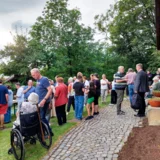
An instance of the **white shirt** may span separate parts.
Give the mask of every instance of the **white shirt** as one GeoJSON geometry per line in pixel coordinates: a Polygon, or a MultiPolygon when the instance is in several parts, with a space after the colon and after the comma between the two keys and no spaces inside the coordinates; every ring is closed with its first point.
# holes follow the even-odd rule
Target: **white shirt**
{"type": "Polygon", "coordinates": [[[16,95],[17,97],[17,101],[23,102],[24,100],[23,87],[20,87],[17,91],[16,95]]]}
{"type": "Polygon", "coordinates": [[[89,84],[90,85],[88,80],[87,79],[84,83],[84,87],[87,88],[89,88],[89,84]]]}
{"type": "Polygon", "coordinates": [[[101,89],[108,89],[108,80],[106,79],[107,80],[101,79],[100,84],[101,82],[101,89]],[[103,85],[102,86],[102,84],[103,84],[103,85]]]}

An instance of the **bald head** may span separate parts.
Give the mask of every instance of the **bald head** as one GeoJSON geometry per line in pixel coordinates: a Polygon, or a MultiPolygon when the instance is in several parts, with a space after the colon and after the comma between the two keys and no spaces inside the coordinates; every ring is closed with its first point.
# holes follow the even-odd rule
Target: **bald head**
{"type": "Polygon", "coordinates": [[[28,80],[28,86],[33,86],[33,81],[32,80],[28,80]]]}

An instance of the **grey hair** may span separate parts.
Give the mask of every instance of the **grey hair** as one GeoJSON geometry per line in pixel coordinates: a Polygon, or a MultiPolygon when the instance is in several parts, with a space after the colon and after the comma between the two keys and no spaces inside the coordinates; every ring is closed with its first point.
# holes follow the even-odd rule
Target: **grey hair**
{"type": "Polygon", "coordinates": [[[139,63],[135,66],[139,66],[142,70],[143,66],[141,63],[140,63],[139,63]]]}
{"type": "Polygon", "coordinates": [[[34,68],[30,71],[32,72],[36,72],[40,73],[39,69],[38,68],[34,68]]]}
{"type": "Polygon", "coordinates": [[[124,66],[119,66],[118,68],[118,72],[120,69],[124,69],[124,66]]]}

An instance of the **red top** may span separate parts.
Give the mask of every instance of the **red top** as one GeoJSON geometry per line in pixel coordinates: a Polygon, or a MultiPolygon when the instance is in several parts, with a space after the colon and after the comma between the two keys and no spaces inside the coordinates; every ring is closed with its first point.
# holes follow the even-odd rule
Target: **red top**
{"type": "Polygon", "coordinates": [[[56,98],[55,99],[55,107],[56,107],[66,104],[68,101],[67,94],[68,96],[68,90],[67,86],[63,83],[60,84],[60,82],[56,88],[55,95],[56,96],[58,97],[56,98]]]}

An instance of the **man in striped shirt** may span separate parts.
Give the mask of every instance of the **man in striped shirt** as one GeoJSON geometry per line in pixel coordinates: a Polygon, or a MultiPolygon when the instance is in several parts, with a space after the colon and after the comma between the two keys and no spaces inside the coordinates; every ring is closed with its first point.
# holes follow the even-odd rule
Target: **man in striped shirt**
{"type": "Polygon", "coordinates": [[[115,88],[117,95],[117,115],[124,115],[125,113],[125,112],[121,110],[121,105],[123,101],[124,95],[124,91],[127,85],[127,79],[125,78],[124,67],[125,66],[119,66],[118,68],[118,72],[114,74],[115,88]]]}

